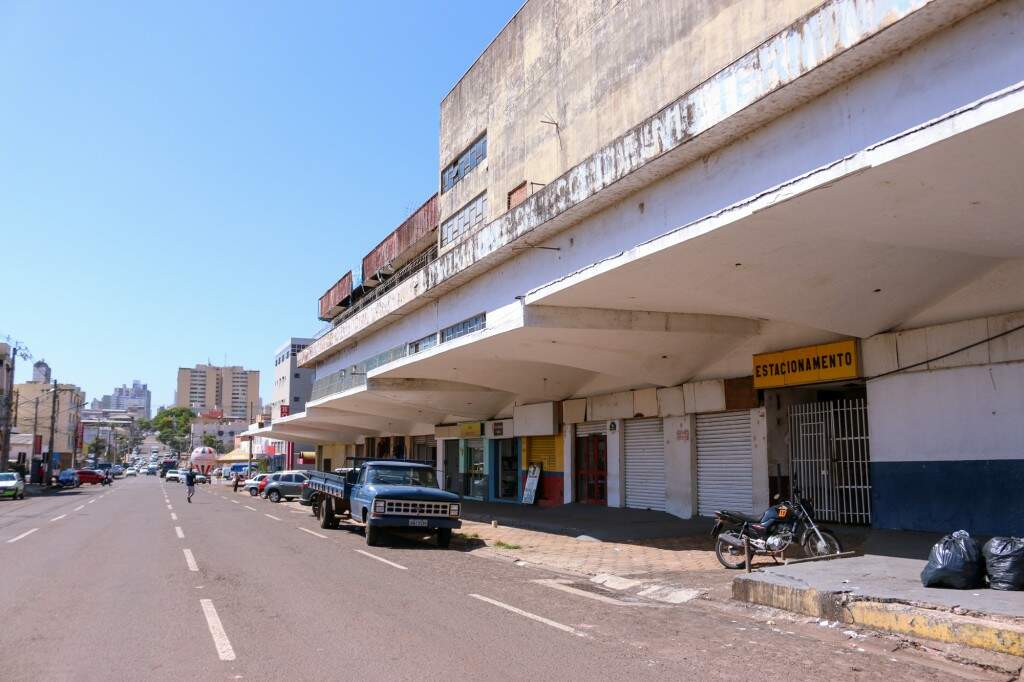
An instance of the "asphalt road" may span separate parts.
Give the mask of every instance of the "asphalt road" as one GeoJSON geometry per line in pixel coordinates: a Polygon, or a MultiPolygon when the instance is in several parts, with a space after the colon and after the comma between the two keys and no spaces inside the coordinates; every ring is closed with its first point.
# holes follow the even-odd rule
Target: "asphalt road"
{"type": "Polygon", "coordinates": [[[182,485],[146,477],[16,502],[0,501],[0,604],[4,605],[0,640],[0,680],[351,679],[763,679],[998,679],[993,674],[894,646],[886,639],[852,640],[840,632],[798,622],[768,622],[763,611],[699,601],[674,606],[621,602],[553,573],[410,539],[395,539],[390,546],[368,548],[358,531],[320,529],[309,513],[232,493],[229,488],[203,486],[188,505],[182,485]]]}

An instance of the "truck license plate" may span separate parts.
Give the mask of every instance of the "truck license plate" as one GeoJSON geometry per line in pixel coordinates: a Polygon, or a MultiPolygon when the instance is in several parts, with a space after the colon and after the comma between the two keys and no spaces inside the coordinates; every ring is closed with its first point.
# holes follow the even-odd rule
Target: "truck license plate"
{"type": "Polygon", "coordinates": [[[428,523],[427,519],[409,519],[409,526],[414,527],[427,527],[428,523]]]}

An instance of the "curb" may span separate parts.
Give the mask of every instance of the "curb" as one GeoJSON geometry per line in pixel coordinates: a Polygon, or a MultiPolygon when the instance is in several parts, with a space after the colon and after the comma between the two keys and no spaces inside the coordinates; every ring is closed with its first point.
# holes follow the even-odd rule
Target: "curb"
{"type": "Polygon", "coordinates": [[[1012,622],[959,614],[935,608],[892,601],[874,600],[837,591],[819,591],[812,588],[766,582],[754,576],[738,576],[732,582],[732,595],[735,600],[777,608],[810,616],[897,634],[962,645],[1024,658],[1024,623],[1012,622]]]}

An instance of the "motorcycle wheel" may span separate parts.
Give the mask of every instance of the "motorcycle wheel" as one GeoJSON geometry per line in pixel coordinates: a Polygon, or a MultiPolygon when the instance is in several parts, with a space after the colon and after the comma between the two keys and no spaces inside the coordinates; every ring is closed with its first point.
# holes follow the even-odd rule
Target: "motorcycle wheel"
{"type": "Polygon", "coordinates": [[[733,570],[746,568],[746,559],[743,548],[734,546],[725,542],[719,537],[716,543],[715,550],[716,558],[725,568],[733,570]]]}
{"type": "Polygon", "coordinates": [[[803,547],[805,554],[810,557],[817,557],[841,553],[843,550],[840,542],[836,536],[831,532],[826,530],[820,530],[824,543],[818,540],[817,534],[812,532],[808,534],[804,542],[803,547]]]}

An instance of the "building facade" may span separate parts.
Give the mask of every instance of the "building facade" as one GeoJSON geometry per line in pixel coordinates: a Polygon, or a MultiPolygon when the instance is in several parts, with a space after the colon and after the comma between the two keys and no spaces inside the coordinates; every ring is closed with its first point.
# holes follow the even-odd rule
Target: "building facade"
{"type": "Polygon", "coordinates": [[[47,384],[51,383],[51,367],[42,359],[33,364],[33,370],[31,383],[42,383],[47,384]]]}
{"type": "Polygon", "coordinates": [[[662,0],[593,3],[529,0],[442,101],[436,224],[396,244],[355,287],[349,272],[320,299],[320,316],[333,327],[298,355],[298,363],[316,371],[312,395],[303,412],[275,421],[270,430],[320,444],[322,466],[373,456],[433,459],[445,486],[471,498],[520,503],[532,472],[540,504],[578,503],[663,510],[681,517],[705,516],[722,507],[758,513],[774,493],[802,489],[824,521],[899,529],[1007,534],[1024,532],[1024,323],[1024,187],[1016,169],[1024,158],[1024,3],[1020,0],[815,0],[696,5],[662,0]]]}
{"type": "Polygon", "coordinates": [[[151,394],[147,384],[142,383],[138,380],[134,380],[131,386],[123,385],[114,389],[112,394],[105,395],[97,401],[93,401],[99,409],[112,410],[123,410],[136,416],[148,419],[151,417],[151,394]]]}
{"type": "Polygon", "coordinates": [[[221,410],[226,418],[250,420],[262,411],[262,404],[259,397],[259,370],[248,370],[238,366],[221,367],[209,365],[197,365],[192,368],[179,368],[175,398],[175,405],[179,407],[188,407],[196,411],[221,410]]]}
{"type": "Polygon", "coordinates": [[[71,467],[79,462],[81,453],[81,411],[85,405],[85,392],[73,384],[46,384],[32,381],[15,385],[18,397],[15,425],[21,434],[31,434],[39,437],[40,451],[35,455],[45,457],[46,453],[52,453],[52,457],[47,463],[53,470],[71,467]],[[56,416],[52,422],[55,426],[51,434],[51,421],[53,414],[56,406],[56,416]]]}

